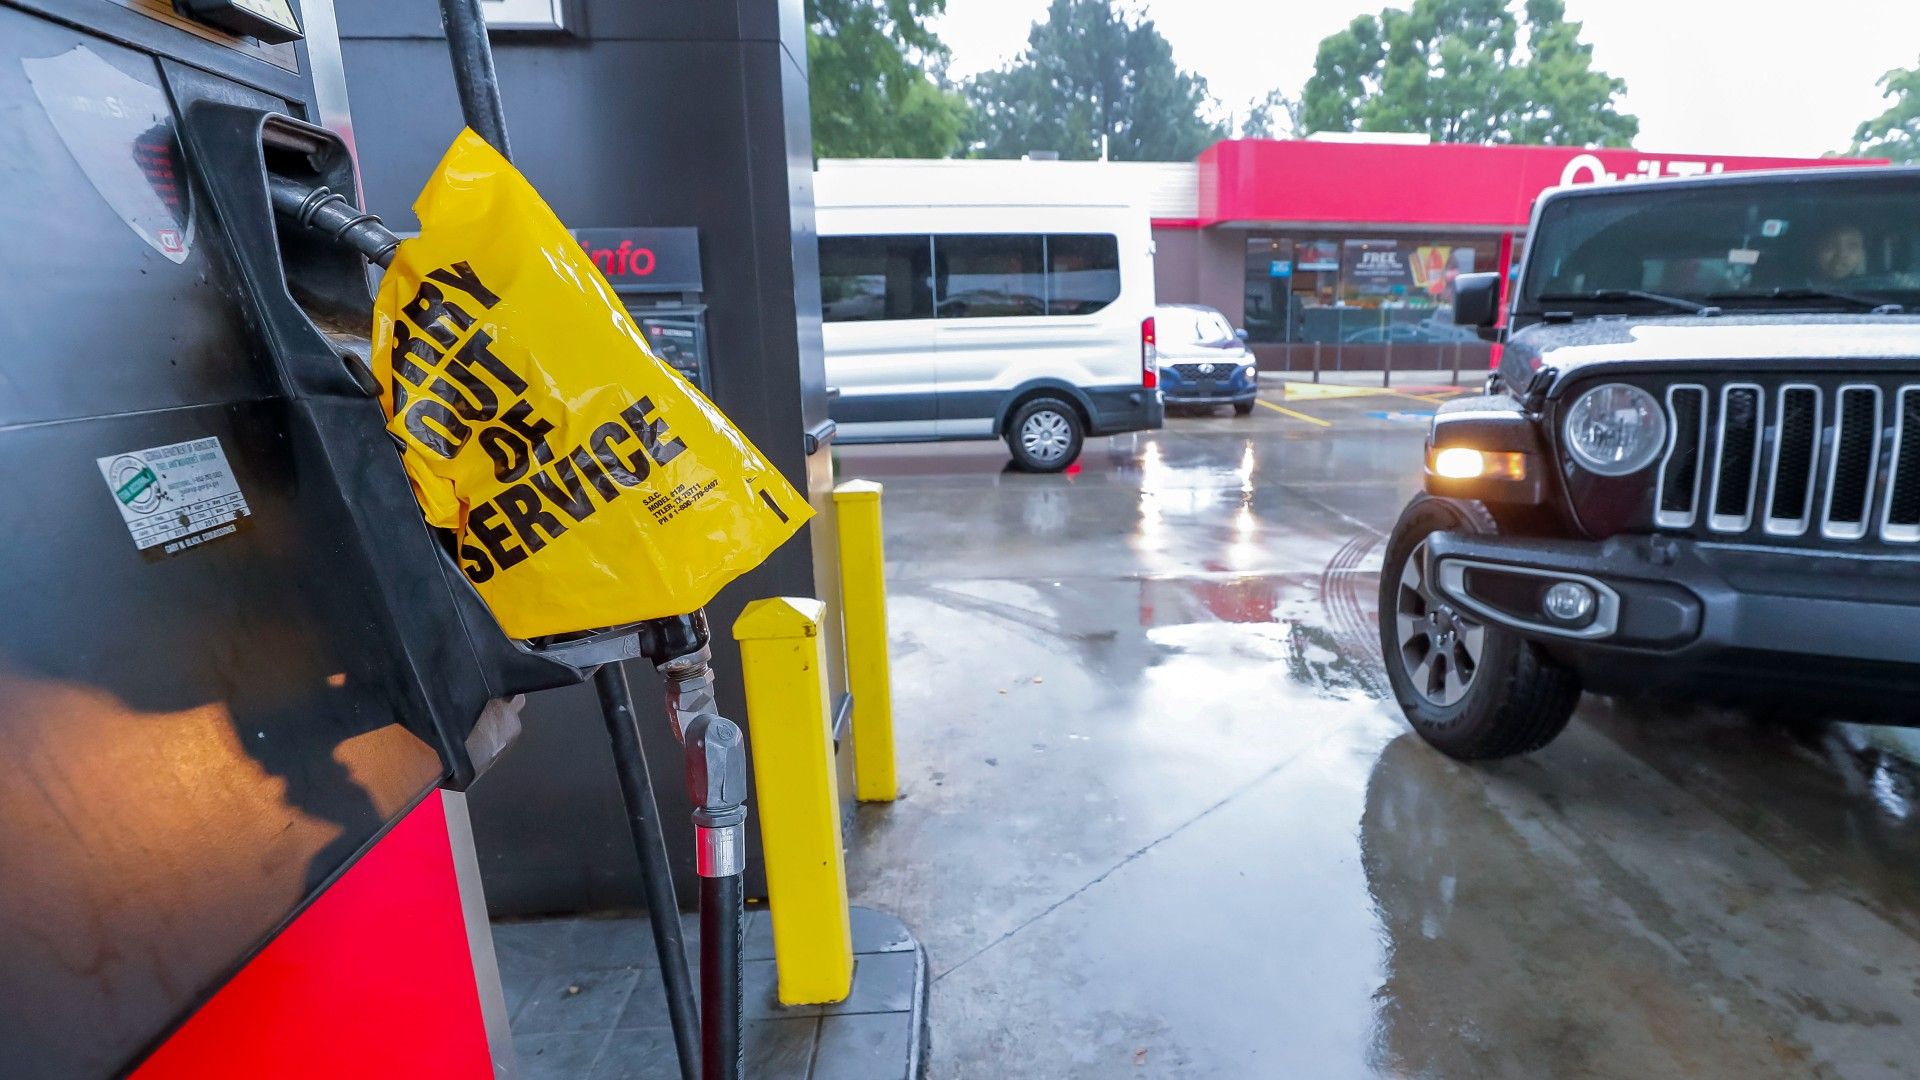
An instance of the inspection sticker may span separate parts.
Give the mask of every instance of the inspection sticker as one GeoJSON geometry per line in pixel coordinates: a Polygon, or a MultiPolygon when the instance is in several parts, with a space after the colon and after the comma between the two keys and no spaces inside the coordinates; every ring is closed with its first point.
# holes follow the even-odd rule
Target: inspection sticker
{"type": "Polygon", "coordinates": [[[144,552],[159,546],[158,555],[173,555],[238,531],[243,520],[252,514],[216,437],[207,438],[98,458],[97,462],[137,548],[144,552]]]}

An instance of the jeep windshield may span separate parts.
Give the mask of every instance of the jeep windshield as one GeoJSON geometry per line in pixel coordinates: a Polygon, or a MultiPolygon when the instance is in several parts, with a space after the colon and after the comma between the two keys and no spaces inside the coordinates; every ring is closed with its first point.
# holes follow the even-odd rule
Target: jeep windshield
{"type": "Polygon", "coordinates": [[[1743,311],[1920,311],[1920,171],[1889,171],[1886,175],[1760,176],[1693,185],[1627,185],[1551,200],[1541,212],[1515,317],[1518,322],[1534,322],[1550,311],[1572,316],[1678,314],[1710,315],[1743,311]]]}

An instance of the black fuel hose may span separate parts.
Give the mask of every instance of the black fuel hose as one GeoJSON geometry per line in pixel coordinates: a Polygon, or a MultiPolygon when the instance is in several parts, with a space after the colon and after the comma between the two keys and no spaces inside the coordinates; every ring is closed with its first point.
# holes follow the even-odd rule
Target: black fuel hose
{"type": "Polygon", "coordinates": [[[616,662],[602,665],[593,676],[608,731],[631,832],[640,862],[650,925],[659,959],[682,1080],[698,1080],[697,1033],[700,1025],[668,856],[651,778],[624,669],[616,662]]]}
{"type": "Polygon", "coordinates": [[[512,158],[494,61],[480,0],[440,0],[441,19],[448,43],[452,69],[465,123],[506,158],[512,158]]]}
{"type": "Polygon", "coordinates": [[[739,1080],[742,1073],[742,1013],[744,961],[744,890],[742,874],[700,878],[700,959],[701,999],[707,1012],[703,1017],[701,1054],[703,1080],[739,1080]]]}

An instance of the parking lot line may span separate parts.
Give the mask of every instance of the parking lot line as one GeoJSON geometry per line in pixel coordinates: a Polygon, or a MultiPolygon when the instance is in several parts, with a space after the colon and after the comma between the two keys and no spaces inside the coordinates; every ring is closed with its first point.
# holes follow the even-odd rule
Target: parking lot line
{"type": "Polygon", "coordinates": [[[1380,392],[1379,388],[1336,384],[1287,381],[1282,384],[1283,400],[1321,400],[1372,396],[1380,392]]]}
{"type": "Polygon", "coordinates": [[[1383,393],[1436,405],[1442,403],[1455,394],[1444,391],[1436,391],[1425,394],[1388,390],[1383,393]]]}
{"type": "Polygon", "coordinates": [[[1387,396],[1411,399],[1437,405],[1464,392],[1463,388],[1421,386],[1406,390],[1387,387],[1304,383],[1289,381],[1282,384],[1283,399],[1287,401],[1341,399],[1387,396]]]}
{"type": "Polygon", "coordinates": [[[1275,404],[1264,399],[1256,399],[1258,404],[1289,417],[1324,427],[1329,427],[1333,426],[1332,422],[1298,412],[1275,404]]]}

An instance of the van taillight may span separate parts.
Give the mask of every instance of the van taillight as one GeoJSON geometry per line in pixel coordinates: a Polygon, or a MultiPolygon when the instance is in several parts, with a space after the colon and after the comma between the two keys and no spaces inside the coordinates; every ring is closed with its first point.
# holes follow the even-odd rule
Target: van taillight
{"type": "Polygon", "coordinates": [[[1150,316],[1142,320],[1141,328],[1142,388],[1152,389],[1157,387],[1157,344],[1155,318],[1150,316]]]}

